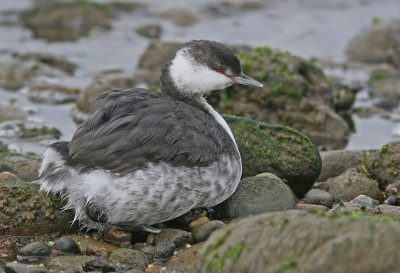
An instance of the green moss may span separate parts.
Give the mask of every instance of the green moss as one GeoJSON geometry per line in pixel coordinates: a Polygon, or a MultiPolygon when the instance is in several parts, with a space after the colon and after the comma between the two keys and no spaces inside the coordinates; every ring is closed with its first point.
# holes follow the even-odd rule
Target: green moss
{"type": "Polygon", "coordinates": [[[36,64],[32,65],[31,70],[34,71],[38,70],[40,68],[41,64],[39,63],[34,63],[36,64]]]}
{"type": "Polygon", "coordinates": [[[276,272],[277,273],[283,273],[287,271],[288,270],[296,268],[298,264],[294,259],[290,259],[290,260],[283,262],[280,267],[276,272]]]}
{"type": "Polygon", "coordinates": [[[244,244],[240,243],[233,246],[229,247],[227,251],[220,257],[217,253],[213,255],[211,261],[207,263],[205,267],[205,271],[208,273],[216,272],[218,273],[222,273],[222,270],[226,260],[228,258],[232,259],[233,263],[233,265],[235,265],[241,253],[244,248],[244,244]]]}
{"type": "Polygon", "coordinates": [[[380,153],[381,155],[387,153],[389,149],[389,148],[388,144],[384,144],[386,145],[383,145],[380,151],[380,153]]]}
{"type": "Polygon", "coordinates": [[[370,76],[370,80],[372,81],[373,80],[381,80],[386,78],[387,77],[387,73],[385,71],[381,71],[377,70],[378,71],[373,71],[370,76]]]}
{"type": "Polygon", "coordinates": [[[346,218],[352,221],[355,220],[362,218],[366,218],[375,220],[379,222],[400,222],[398,219],[386,216],[377,215],[369,213],[362,209],[361,209],[354,211],[350,212],[346,211],[335,210],[331,212],[322,211],[318,211],[317,214],[324,217],[335,218],[345,217],[346,218]]]}
{"type": "Polygon", "coordinates": [[[230,230],[227,230],[224,234],[219,237],[211,244],[207,247],[203,255],[204,258],[207,255],[211,252],[218,248],[225,240],[230,233],[230,230]]]}
{"type": "Polygon", "coordinates": [[[372,24],[375,25],[380,23],[381,22],[381,18],[377,17],[373,17],[372,20],[372,24]]]}

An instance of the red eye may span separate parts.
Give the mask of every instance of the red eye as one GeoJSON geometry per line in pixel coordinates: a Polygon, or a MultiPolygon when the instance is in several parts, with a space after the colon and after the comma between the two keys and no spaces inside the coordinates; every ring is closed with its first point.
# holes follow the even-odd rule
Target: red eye
{"type": "Polygon", "coordinates": [[[223,69],[220,67],[218,67],[214,70],[216,70],[216,72],[223,73],[223,69]]]}

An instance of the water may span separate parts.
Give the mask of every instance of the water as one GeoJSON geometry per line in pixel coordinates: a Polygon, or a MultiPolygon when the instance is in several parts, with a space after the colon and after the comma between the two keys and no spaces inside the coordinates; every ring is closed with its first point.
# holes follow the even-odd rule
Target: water
{"type": "MultiPolygon", "coordinates": [[[[57,83],[82,88],[88,85],[99,72],[110,69],[121,69],[125,75],[133,75],[139,59],[150,41],[139,36],[134,31],[135,27],[147,23],[160,23],[163,29],[161,40],[168,41],[186,41],[192,39],[209,39],[239,45],[261,46],[266,45],[284,50],[306,58],[316,58],[331,62],[338,63],[346,60],[344,52],[348,42],[361,28],[370,24],[374,18],[395,18],[400,16],[400,0],[360,0],[356,1],[338,0],[272,0],[260,2],[263,6],[255,9],[237,9],[220,6],[225,1],[175,1],[149,0],[144,2],[148,9],[123,13],[113,20],[111,31],[95,29],[88,36],[73,42],[56,42],[50,43],[40,39],[33,38],[31,32],[20,25],[16,14],[10,13],[0,15],[0,21],[7,21],[12,23],[0,25],[0,60],[10,58],[11,53],[42,52],[65,57],[79,66],[74,76],[57,79],[57,83]],[[158,18],[151,15],[171,8],[179,8],[191,11],[199,20],[196,24],[184,27],[176,25],[167,19],[158,18]]],[[[400,139],[399,119],[384,119],[378,116],[366,119],[359,118],[354,115],[355,131],[350,137],[346,149],[371,149],[378,148],[387,142],[400,139]]],[[[62,139],[70,139],[76,128],[70,115],[73,104],[51,105],[32,103],[26,97],[23,90],[11,92],[0,89],[0,98],[5,101],[16,100],[15,105],[22,108],[34,108],[38,111],[33,116],[47,126],[55,126],[63,132],[62,139]]],[[[370,72],[369,68],[346,70],[339,68],[324,67],[327,74],[337,76],[348,82],[355,80],[366,81],[370,72]]],[[[27,0],[2,0],[0,4],[0,12],[25,9],[32,3],[27,0]]],[[[9,143],[18,144],[23,151],[41,152],[46,142],[32,143],[5,139],[9,143]]],[[[362,94],[355,104],[371,104],[371,101],[362,101],[362,94]]],[[[98,1],[107,3],[112,1],[98,1]]]]}

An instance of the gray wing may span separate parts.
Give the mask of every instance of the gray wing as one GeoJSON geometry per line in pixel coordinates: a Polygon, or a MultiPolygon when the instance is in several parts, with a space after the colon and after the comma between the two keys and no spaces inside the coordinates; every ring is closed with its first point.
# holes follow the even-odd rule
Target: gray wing
{"type": "Polygon", "coordinates": [[[164,94],[136,88],[125,90],[114,90],[101,95],[98,100],[103,105],[89,119],[79,127],[70,143],[69,152],[74,161],[87,167],[102,168],[115,173],[126,173],[142,168],[146,163],[162,161],[177,165],[192,166],[196,165],[203,166],[215,161],[223,151],[223,141],[224,135],[219,124],[207,114],[196,108],[180,101],[176,101],[164,94]]]}

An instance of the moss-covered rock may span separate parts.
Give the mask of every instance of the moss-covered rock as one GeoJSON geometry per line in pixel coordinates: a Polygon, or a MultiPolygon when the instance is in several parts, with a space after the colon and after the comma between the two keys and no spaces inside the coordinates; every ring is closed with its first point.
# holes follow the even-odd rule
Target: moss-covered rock
{"type": "Polygon", "coordinates": [[[391,68],[380,68],[373,71],[370,76],[369,84],[372,89],[373,94],[377,97],[385,98],[389,101],[394,102],[395,107],[399,101],[400,103],[400,73],[398,70],[391,68]]]}
{"type": "Polygon", "coordinates": [[[239,54],[243,72],[261,82],[265,86],[261,88],[254,88],[235,85],[221,92],[215,92],[212,96],[219,96],[219,101],[212,103],[220,112],[235,115],[248,117],[272,124],[281,124],[290,126],[304,133],[320,144],[332,145],[332,140],[344,139],[349,132],[348,124],[334,111],[332,92],[332,87],[330,81],[318,67],[298,57],[265,47],[253,49],[249,54],[239,54]]]}
{"type": "Polygon", "coordinates": [[[244,219],[214,232],[206,242],[199,253],[196,266],[199,273],[221,273],[250,272],[254,273],[299,272],[351,272],[355,273],[374,272],[396,272],[398,268],[398,256],[397,251],[400,240],[400,222],[386,217],[370,216],[362,212],[355,212],[347,214],[337,213],[330,214],[325,212],[315,213],[291,210],[292,211],[269,213],[244,219]]]}
{"type": "Polygon", "coordinates": [[[40,164],[40,158],[34,154],[24,155],[16,153],[2,152],[0,154],[0,171],[10,171],[16,174],[20,178],[24,181],[33,181],[37,179],[37,172],[39,168],[40,164]]]}
{"type": "Polygon", "coordinates": [[[38,192],[39,185],[27,182],[10,182],[0,181],[0,235],[36,236],[58,232],[62,233],[72,230],[71,223],[73,216],[72,212],[60,210],[64,204],[57,198],[52,195],[48,195],[38,192]]]}
{"type": "Polygon", "coordinates": [[[299,197],[303,196],[311,187],[318,177],[322,169],[321,160],[317,147],[304,135],[295,130],[281,126],[270,125],[247,118],[223,115],[224,120],[225,119],[232,131],[242,157],[243,173],[243,177],[253,176],[260,173],[269,172],[278,176],[279,178],[287,180],[287,183],[299,197]]]}
{"type": "Polygon", "coordinates": [[[378,151],[374,153],[366,155],[364,160],[361,165],[361,169],[362,168],[374,179],[378,181],[380,189],[383,190],[390,184],[400,181],[400,142],[394,142],[385,145],[378,151]]]}
{"type": "Polygon", "coordinates": [[[31,8],[22,12],[20,16],[25,27],[29,28],[37,38],[43,38],[52,41],[63,41],[76,40],[82,36],[88,35],[93,27],[110,27],[111,10],[108,5],[94,2],[86,0],[63,1],[59,0],[49,2],[45,0],[36,0],[31,8]]]}

